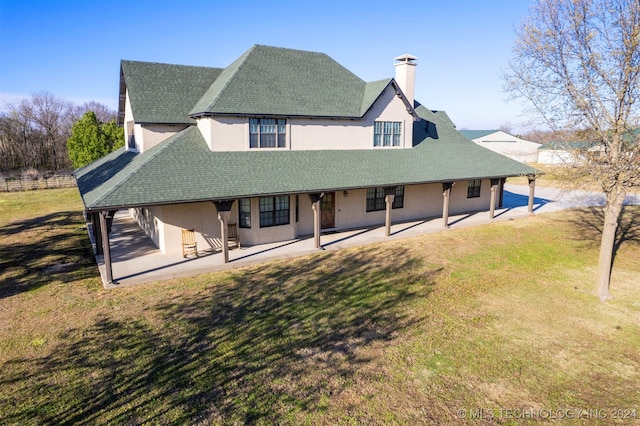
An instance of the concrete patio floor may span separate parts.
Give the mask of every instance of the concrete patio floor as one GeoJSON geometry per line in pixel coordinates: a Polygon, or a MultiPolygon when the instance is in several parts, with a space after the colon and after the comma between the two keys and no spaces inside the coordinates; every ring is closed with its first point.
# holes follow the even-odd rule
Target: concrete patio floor
{"type": "MultiPolygon", "coordinates": [[[[201,252],[199,257],[185,259],[179,255],[168,255],[161,253],[146,234],[129,216],[127,211],[120,211],[115,216],[110,237],[113,279],[114,283],[107,283],[103,256],[95,256],[105,288],[114,288],[196,275],[204,273],[242,267],[278,259],[286,259],[316,253],[313,236],[283,242],[237,248],[229,250],[229,263],[225,263],[221,252],[201,252]]],[[[445,231],[441,217],[392,224],[390,237],[385,237],[385,225],[335,232],[331,231],[321,234],[321,250],[333,250],[437,232],[445,231]]],[[[580,191],[564,192],[553,188],[538,187],[534,203],[534,213],[555,211],[573,207],[602,205],[604,201],[603,195],[580,191]]],[[[528,216],[528,186],[506,184],[503,201],[503,208],[496,209],[494,221],[507,220],[528,216]]],[[[488,210],[460,215],[450,215],[449,220],[450,229],[490,223],[488,210]]],[[[634,196],[627,199],[627,204],[640,204],[640,196],[634,196]]]]}

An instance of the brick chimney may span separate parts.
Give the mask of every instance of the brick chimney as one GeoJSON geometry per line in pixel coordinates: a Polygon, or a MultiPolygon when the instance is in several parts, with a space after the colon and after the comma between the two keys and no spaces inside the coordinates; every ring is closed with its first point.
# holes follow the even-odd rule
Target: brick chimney
{"type": "Polygon", "coordinates": [[[404,54],[393,59],[397,62],[395,64],[396,70],[395,75],[395,79],[411,106],[414,106],[415,88],[415,73],[416,61],[418,58],[409,54],[404,54]]]}

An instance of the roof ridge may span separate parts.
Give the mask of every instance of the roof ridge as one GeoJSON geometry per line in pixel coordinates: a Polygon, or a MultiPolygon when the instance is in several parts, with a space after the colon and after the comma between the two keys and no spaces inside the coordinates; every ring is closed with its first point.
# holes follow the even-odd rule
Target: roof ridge
{"type": "Polygon", "coordinates": [[[154,147],[149,150],[139,154],[132,159],[132,162],[141,157],[140,164],[137,165],[118,182],[111,188],[95,200],[93,204],[97,204],[106,198],[123,185],[130,179],[134,177],[141,169],[149,164],[153,160],[159,156],[177,140],[179,140],[178,136],[187,133],[195,128],[195,126],[190,126],[171,136],[154,147]],[[145,153],[149,153],[148,159],[143,157],[145,153]]]}
{"type": "Polygon", "coordinates": [[[189,111],[189,118],[219,114],[268,114],[297,116],[340,117],[360,117],[363,103],[363,92],[366,82],[327,54],[322,52],[261,45],[256,44],[223,70],[220,75],[201,96],[199,101],[189,111]]]}
{"type": "Polygon", "coordinates": [[[222,69],[224,68],[208,66],[200,65],[194,65],[180,64],[163,62],[151,61],[145,61],[125,59],[121,59],[120,63],[130,63],[147,64],[152,65],[171,66],[189,68],[195,68],[215,70],[218,69],[222,69]]]}
{"type": "MultiPolygon", "coordinates": [[[[208,110],[212,108],[228,87],[233,80],[233,77],[236,76],[251,55],[259,45],[255,44],[254,45],[228,66],[226,68],[222,68],[222,72],[218,77],[205,92],[201,98],[204,98],[215,83],[223,77],[222,74],[236,64],[234,68],[230,71],[230,75],[228,77],[225,75],[226,80],[217,92],[215,96],[207,105],[203,110],[208,110]]],[[[198,100],[193,107],[194,109],[201,102],[198,100]]],[[[192,110],[189,115],[196,113],[192,110]]]]}
{"type": "Polygon", "coordinates": [[[360,117],[364,117],[371,108],[390,84],[393,78],[387,78],[369,82],[364,82],[364,86],[362,92],[362,98],[360,112],[360,117]],[[374,97],[367,93],[367,89],[374,87],[374,85],[378,84],[382,85],[384,81],[384,86],[380,90],[374,97]]]}

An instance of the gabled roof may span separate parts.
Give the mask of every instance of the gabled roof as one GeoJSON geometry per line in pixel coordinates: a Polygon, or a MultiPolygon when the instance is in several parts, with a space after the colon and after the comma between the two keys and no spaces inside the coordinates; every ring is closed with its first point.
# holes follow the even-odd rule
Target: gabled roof
{"type": "Polygon", "coordinates": [[[466,137],[472,140],[474,140],[497,132],[500,130],[460,130],[460,134],[461,133],[466,137]]]}
{"type": "Polygon", "coordinates": [[[368,84],[324,53],[313,52],[259,45],[254,45],[223,71],[189,112],[190,116],[233,114],[326,117],[361,117],[369,108],[385,87],[390,83],[391,79],[368,84]]]}
{"type": "Polygon", "coordinates": [[[221,73],[223,69],[204,67],[190,66],[123,60],[121,66],[119,121],[120,126],[124,123],[125,101],[125,90],[128,90],[133,114],[137,123],[154,123],[183,124],[196,123],[188,117],[188,112],[196,103],[221,73]]]}
{"type": "Polygon", "coordinates": [[[121,149],[76,172],[77,181],[86,209],[98,210],[147,205],[230,199],[257,196],[353,189],[367,187],[418,184],[481,178],[495,178],[540,173],[535,169],[479,146],[458,132],[444,113],[430,110],[418,104],[416,111],[422,118],[414,123],[414,149],[402,149],[273,151],[211,152],[196,126],[191,126],[143,153],[133,153],[121,149]]]}
{"type": "Polygon", "coordinates": [[[378,80],[380,81],[370,82],[365,84],[363,97],[359,117],[364,116],[373,104],[382,93],[390,84],[394,83],[393,79],[378,80]]]}
{"type": "MultiPolygon", "coordinates": [[[[400,89],[393,78],[370,82],[365,82],[324,53],[313,52],[259,45],[255,45],[224,69],[122,60],[121,65],[119,124],[124,125],[126,91],[128,90],[133,116],[137,123],[193,124],[197,116],[216,115],[304,116],[319,118],[362,118],[390,84],[399,93],[400,89]]],[[[411,114],[415,114],[405,97],[402,98],[411,114]]]]}

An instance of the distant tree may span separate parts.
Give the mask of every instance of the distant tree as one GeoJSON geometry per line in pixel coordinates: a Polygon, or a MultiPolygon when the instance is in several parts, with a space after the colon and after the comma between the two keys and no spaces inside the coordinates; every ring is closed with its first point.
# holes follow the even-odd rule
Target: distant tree
{"type": "Polygon", "coordinates": [[[99,122],[103,123],[107,123],[111,121],[115,121],[117,118],[117,113],[105,105],[95,101],[90,101],[83,104],[74,108],[74,117],[73,122],[75,122],[81,118],[86,112],[90,111],[94,112],[99,122]]]}
{"type": "Polygon", "coordinates": [[[25,136],[25,128],[15,118],[12,114],[3,114],[0,115],[0,170],[5,171],[19,169],[24,166],[28,166],[28,160],[23,148],[27,145],[24,141],[25,136]]]}
{"type": "Polygon", "coordinates": [[[72,127],[71,136],[67,142],[67,146],[69,157],[74,168],[85,166],[124,145],[124,134],[123,129],[118,127],[114,120],[107,123],[100,122],[93,111],[87,111],[72,127]]]}
{"type": "Polygon", "coordinates": [[[640,142],[637,130],[640,126],[640,0],[535,0],[528,18],[518,30],[513,59],[505,75],[506,89],[516,97],[524,97],[540,118],[555,132],[569,131],[584,142],[579,161],[575,166],[575,180],[596,182],[606,196],[597,278],[594,287],[594,294],[604,300],[610,297],[609,288],[616,234],[624,199],[631,188],[640,186],[640,142]]]}
{"type": "MultiPolygon", "coordinates": [[[[71,135],[72,124],[77,121],[88,111],[94,111],[100,123],[108,123],[116,119],[116,113],[104,105],[93,101],[77,106],[47,92],[40,92],[6,106],[8,112],[0,114],[0,170],[7,171],[33,168],[42,171],[69,169],[71,165],[67,149],[67,142],[71,135]]],[[[116,131],[111,129],[107,133],[111,134],[116,131]]],[[[114,129],[118,128],[113,124],[114,129]]]]}
{"type": "Polygon", "coordinates": [[[16,103],[7,105],[8,113],[3,116],[3,122],[0,128],[2,143],[3,154],[9,153],[11,159],[9,166],[13,168],[33,167],[37,169],[58,170],[69,166],[65,145],[70,133],[73,105],[47,92],[41,92],[33,95],[30,99],[23,99],[16,103]]]}
{"type": "Polygon", "coordinates": [[[509,134],[512,134],[512,127],[509,123],[505,123],[500,126],[499,126],[498,130],[502,131],[509,134]]]}

